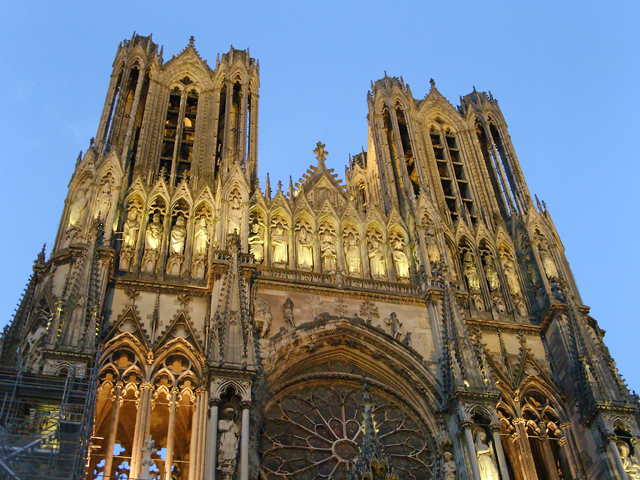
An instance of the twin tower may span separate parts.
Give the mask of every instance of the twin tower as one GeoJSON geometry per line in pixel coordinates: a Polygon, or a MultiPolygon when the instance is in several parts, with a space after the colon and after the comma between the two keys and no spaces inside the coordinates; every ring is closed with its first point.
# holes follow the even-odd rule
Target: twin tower
{"type": "MultiPolygon", "coordinates": [[[[297,183],[259,186],[257,177],[259,65],[246,51],[232,49],[211,67],[199,57],[192,38],[185,49],[166,63],[152,38],[136,35],[119,46],[98,131],[87,152],[78,158],[51,256],[39,255],[22,301],[0,344],[0,363],[8,371],[15,366],[38,382],[50,378],[87,379],[81,427],[75,430],[80,449],[75,478],[148,478],[149,471],[163,480],[366,478],[513,480],[600,478],[638,478],[638,398],[629,392],[603,342],[603,333],[582,302],[549,211],[531,198],[496,99],[475,89],[455,107],[437,91],[434,81],[423,100],[416,100],[402,79],[387,76],[375,82],[367,96],[368,148],[349,158],[344,181],[325,165],[325,144],[309,146],[317,159],[297,183]]],[[[15,390],[34,413],[51,406],[25,389],[15,390]]],[[[57,425],[41,432],[43,452],[51,435],[68,434],[62,414],[57,425]]],[[[45,462],[32,451],[22,451],[23,464],[45,462]]],[[[2,463],[21,469],[14,450],[2,463]]],[[[6,429],[17,438],[24,431],[6,429]]]]}

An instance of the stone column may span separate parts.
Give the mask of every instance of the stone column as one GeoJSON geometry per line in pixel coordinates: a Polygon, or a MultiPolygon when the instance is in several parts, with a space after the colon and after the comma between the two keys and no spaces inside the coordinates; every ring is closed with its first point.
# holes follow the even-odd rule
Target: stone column
{"type": "Polygon", "coordinates": [[[516,442],[520,463],[520,467],[524,480],[537,480],[537,477],[535,465],[529,442],[528,435],[526,431],[526,420],[522,417],[513,418],[512,424],[516,430],[517,438],[516,442]]]}
{"type": "Polygon", "coordinates": [[[474,480],[481,480],[475,447],[471,430],[472,422],[464,422],[462,425],[467,445],[470,462],[472,467],[473,475],[474,480]]]}
{"type": "Polygon", "coordinates": [[[550,480],[560,480],[558,475],[556,463],[550,443],[550,441],[546,433],[547,428],[545,422],[541,422],[540,427],[543,435],[542,442],[542,448],[544,455],[544,460],[548,475],[550,480]]]}
{"type": "Polygon", "coordinates": [[[143,86],[145,82],[147,68],[145,68],[139,71],[136,88],[134,95],[133,103],[131,108],[129,121],[127,128],[123,146],[122,157],[121,161],[126,165],[126,160],[130,146],[134,127],[136,121],[138,108],[143,86]]]}
{"type": "Polygon", "coordinates": [[[628,476],[624,468],[618,448],[616,442],[618,436],[612,435],[608,435],[607,438],[610,450],[614,460],[620,476],[621,480],[629,480],[628,476]]]}
{"type": "Polygon", "coordinates": [[[151,404],[151,400],[153,385],[149,382],[143,382],[140,388],[140,394],[138,403],[138,408],[134,433],[134,438],[132,446],[131,461],[131,467],[130,472],[134,475],[138,475],[140,471],[141,449],[143,446],[149,420],[151,404]]]}
{"type": "Polygon", "coordinates": [[[171,390],[170,410],[167,440],[165,462],[165,480],[171,480],[171,470],[173,461],[175,434],[176,412],[179,391],[177,387],[173,387],[171,390]]]}
{"type": "Polygon", "coordinates": [[[207,430],[206,450],[205,473],[204,480],[215,480],[217,459],[217,439],[218,417],[218,409],[219,399],[209,399],[209,416],[207,430]]]}
{"type": "Polygon", "coordinates": [[[202,409],[201,400],[202,396],[200,391],[196,391],[192,408],[191,436],[189,450],[189,469],[188,480],[194,480],[196,475],[196,471],[199,460],[198,455],[200,423],[200,414],[202,409]]]}
{"type": "Polygon", "coordinates": [[[203,478],[205,466],[206,456],[205,457],[206,440],[208,404],[208,392],[203,388],[200,397],[200,407],[199,419],[200,417],[198,433],[198,447],[197,451],[198,459],[195,480],[202,480],[203,478]]]}
{"type": "Polygon", "coordinates": [[[123,401],[121,396],[123,384],[120,380],[116,384],[110,423],[110,427],[105,448],[105,464],[103,472],[104,478],[109,478],[111,474],[113,459],[113,453],[118,426],[120,409],[123,401]]]}
{"type": "Polygon", "coordinates": [[[499,465],[502,478],[502,480],[510,480],[505,456],[503,447],[501,442],[500,433],[500,424],[491,425],[490,430],[492,434],[499,465]]]}
{"type": "Polygon", "coordinates": [[[242,413],[241,447],[240,470],[240,480],[249,480],[249,441],[250,419],[250,409],[251,403],[247,401],[241,403],[242,413]]]}

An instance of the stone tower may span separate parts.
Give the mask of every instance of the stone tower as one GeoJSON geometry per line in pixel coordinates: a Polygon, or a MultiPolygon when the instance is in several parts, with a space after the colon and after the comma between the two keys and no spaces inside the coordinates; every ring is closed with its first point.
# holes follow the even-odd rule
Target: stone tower
{"type": "MultiPolygon", "coordinates": [[[[27,377],[42,382],[49,378],[90,379],[85,404],[88,415],[74,478],[135,478],[148,468],[161,480],[302,479],[376,478],[501,480],[640,478],[638,398],[629,392],[602,340],[603,333],[581,300],[550,213],[529,192],[497,101],[488,93],[473,91],[455,107],[439,93],[433,81],[426,97],[417,101],[403,79],[386,76],[372,84],[368,97],[368,149],[350,157],[343,180],[324,164],[328,153],[321,141],[312,149],[317,161],[295,185],[259,188],[257,174],[259,63],[245,51],[232,49],[211,67],[197,53],[193,38],[182,52],[167,62],[152,38],[136,35],[119,46],[96,138],[76,164],[51,257],[38,256],[22,302],[0,345],[0,364],[8,379],[16,367],[15,386],[27,377]]],[[[0,450],[0,464],[21,468],[14,451],[0,450]]],[[[20,398],[36,413],[46,405],[26,393],[20,398]]],[[[21,436],[3,417],[8,439],[21,436]]],[[[22,463],[43,461],[22,451],[22,463]]],[[[62,422],[49,435],[62,435],[62,422]]]]}

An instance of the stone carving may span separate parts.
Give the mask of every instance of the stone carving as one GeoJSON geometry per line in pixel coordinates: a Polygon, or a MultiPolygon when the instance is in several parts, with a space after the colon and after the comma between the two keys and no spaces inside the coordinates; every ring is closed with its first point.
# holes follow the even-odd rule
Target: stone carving
{"type": "Polygon", "coordinates": [[[132,266],[131,260],[132,260],[137,242],[138,232],[140,228],[140,224],[138,217],[137,209],[134,207],[129,210],[127,219],[124,223],[123,229],[122,246],[119,267],[121,271],[130,271],[132,266]]]}
{"type": "Polygon", "coordinates": [[[477,267],[475,262],[475,258],[473,254],[469,251],[464,254],[463,261],[463,272],[467,280],[467,283],[470,290],[480,290],[480,280],[477,267]]]}
{"type": "Polygon", "coordinates": [[[84,214],[87,206],[88,201],[87,196],[87,188],[83,185],[78,188],[74,196],[71,206],[69,210],[69,227],[81,226],[84,218],[84,214]]]}
{"type": "Polygon", "coordinates": [[[237,453],[238,442],[240,430],[236,423],[237,413],[234,407],[228,407],[223,410],[221,417],[218,423],[218,430],[220,436],[218,454],[218,464],[222,474],[222,478],[231,478],[235,469],[237,453]]]}
{"type": "Polygon", "coordinates": [[[437,242],[436,231],[434,225],[429,223],[426,227],[425,232],[425,238],[427,246],[427,253],[430,263],[435,264],[440,263],[441,259],[441,254],[437,242]]]}
{"type": "Polygon", "coordinates": [[[548,245],[544,239],[540,239],[538,242],[538,248],[543,268],[548,279],[558,278],[558,271],[549,251],[548,245]]]}
{"type": "Polygon", "coordinates": [[[143,454],[143,458],[141,459],[141,463],[142,469],[140,475],[140,480],[151,480],[151,474],[150,472],[151,468],[155,466],[155,463],[151,456],[156,453],[158,449],[154,448],[155,442],[150,435],[148,440],[144,440],[144,446],[141,450],[143,454]]]}
{"type": "Polygon", "coordinates": [[[207,255],[208,247],[210,242],[209,229],[206,217],[201,217],[196,228],[194,236],[194,255],[207,255]]]}
{"type": "Polygon", "coordinates": [[[304,225],[301,227],[297,236],[297,242],[298,268],[302,270],[312,270],[314,262],[313,259],[313,245],[311,237],[308,233],[304,225]]]}
{"type": "Polygon", "coordinates": [[[235,232],[239,235],[241,235],[242,229],[242,222],[244,211],[243,213],[242,207],[237,193],[233,197],[229,206],[228,221],[228,226],[227,233],[230,234],[235,232]]]}
{"type": "Polygon", "coordinates": [[[346,240],[345,251],[345,258],[347,270],[347,274],[350,276],[355,276],[357,277],[361,275],[361,263],[360,252],[354,233],[349,233],[346,240]]]}
{"type": "Polygon", "coordinates": [[[411,347],[411,332],[407,332],[402,340],[402,344],[408,347],[411,347]]]}
{"type": "Polygon", "coordinates": [[[271,237],[272,257],[272,263],[277,266],[285,266],[288,261],[288,242],[282,224],[278,223],[271,237]]]}
{"type": "Polygon", "coordinates": [[[472,301],[474,305],[476,310],[480,311],[484,311],[485,307],[484,302],[480,293],[476,291],[476,293],[472,294],[472,301]]]}
{"type": "Polygon", "coordinates": [[[374,304],[368,300],[365,300],[360,307],[360,314],[364,317],[367,324],[371,324],[373,318],[379,318],[378,307],[374,304]]]}
{"type": "Polygon", "coordinates": [[[270,311],[270,307],[266,301],[262,299],[256,299],[254,302],[254,326],[256,331],[259,334],[260,338],[265,338],[269,332],[272,320],[272,315],[270,311]]]}
{"type": "Polygon", "coordinates": [[[159,249],[162,241],[163,229],[162,223],[160,221],[160,215],[156,213],[152,216],[152,221],[147,225],[147,229],[145,235],[145,251],[142,264],[143,264],[143,271],[150,274],[155,273],[156,266],[159,255],[159,249]]]}
{"type": "Polygon", "coordinates": [[[390,335],[395,339],[400,340],[401,334],[400,328],[402,327],[402,323],[399,320],[395,312],[391,312],[390,317],[384,320],[385,324],[391,327],[390,335]]]}
{"type": "Polygon", "coordinates": [[[483,430],[476,432],[475,441],[476,453],[481,480],[500,480],[500,474],[495,460],[490,442],[486,443],[486,434],[483,430]]]}
{"type": "Polygon", "coordinates": [[[179,215],[176,220],[176,222],[170,233],[170,255],[167,264],[167,275],[177,276],[181,274],[181,268],[184,258],[183,256],[186,238],[186,223],[183,216],[179,215]]]}
{"type": "Polygon", "coordinates": [[[504,273],[510,293],[514,296],[517,296],[521,294],[521,290],[514,264],[512,260],[504,256],[503,263],[504,273]]]}
{"type": "Polygon", "coordinates": [[[284,318],[287,328],[293,328],[295,327],[293,311],[293,303],[291,299],[287,298],[283,306],[284,314],[284,318]]]}
{"type": "Polygon", "coordinates": [[[110,182],[107,180],[101,187],[97,197],[96,203],[96,207],[95,218],[99,218],[106,221],[106,218],[109,213],[111,205],[111,199],[112,191],[110,182]]]}
{"type": "Polygon", "coordinates": [[[618,443],[618,448],[620,455],[623,467],[627,475],[630,480],[640,480],[640,467],[634,458],[630,456],[630,449],[628,445],[623,442],[618,443]]]}
{"type": "Polygon", "coordinates": [[[181,215],[179,215],[174,226],[171,230],[170,235],[170,255],[182,255],[184,251],[186,236],[186,223],[184,217],[181,215]]]}
{"type": "Polygon", "coordinates": [[[255,262],[261,264],[264,258],[264,241],[262,236],[261,225],[257,221],[252,224],[251,228],[251,232],[248,239],[249,249],[250,253],[253,254],[255,262]]]}
{"type": "Polygon", "coordinates": [[[442,476],[443,480],[456,480],[457,476],[457,470],[456,465],[453,459],[452,453],[448,451],[444,451],[444,457],[442,469],[442,476]]]}
{"type": "Polygon", "coordinates": [[[485,255],[484,259],[485,261],[484,271],[487,282],[491,291],[497,291],[500,287],[500,281],[498,277],[498,274],[494,266],[494,258],[490,255],[485,255]]]}
{"type": "Polygon", "coordinates": [[[536,267],[535,260],[531,251],[526,253],[527,266],[527,270],[530,276],[532,283],[536,286],[542,285],[541,280],[536,267]]]}
{"type": "Polygon", "coordinates": [[[372,278],[379,280],[386,280],[386,264],[382,247],[377,237],[374,236],[370,238],[368,245],[368,254],[371,274],[372,278]]]}
{"type": "Polygon", "coordinates": [[[410,278],[409,262],[407,257],[403,250],[403,246],[402,241],[399,239],[394,242],[394,249],[392,255],[396,272],[396,276],[399,281],[408,281],[410,278]]]}
{"type": "Polygon", "coordinates": [[[195,278],[204,278],[207,265],[208,253],[208,249],[210,241],[209,228],[206,217],[201,217],[196,227],[194,238],[193,254],[192,275],[195,278]]]}
{"type": "Polygon", "coordinates": [[[322,236],[321,242],[321,246],[322,268],[324,273],[329,273],[331,274],[336,272],[337,266],[336,258],[337,258],[334,238],[330,231],[325,230],[322,236]]]}

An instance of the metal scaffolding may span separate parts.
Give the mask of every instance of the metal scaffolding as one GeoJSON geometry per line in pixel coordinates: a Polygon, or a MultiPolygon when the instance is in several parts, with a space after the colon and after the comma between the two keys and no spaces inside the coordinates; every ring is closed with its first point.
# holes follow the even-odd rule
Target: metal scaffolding
{"type": "Polygon", "coordinates": [[[49,480],[80,480],[84,477],[93,421],[96,390],[95,368],[76,372],[71,366],[65,376],[59,376],[28,373],[21,370],[2,367],[0,371],[0,480],[32,480],[45,478],[49,480]]]}

